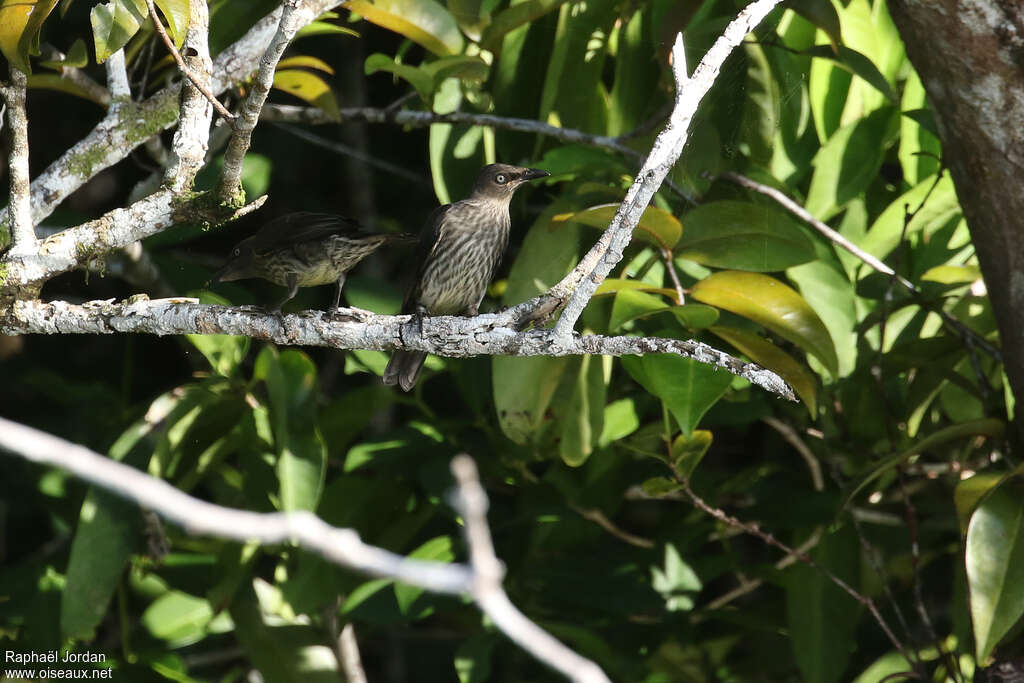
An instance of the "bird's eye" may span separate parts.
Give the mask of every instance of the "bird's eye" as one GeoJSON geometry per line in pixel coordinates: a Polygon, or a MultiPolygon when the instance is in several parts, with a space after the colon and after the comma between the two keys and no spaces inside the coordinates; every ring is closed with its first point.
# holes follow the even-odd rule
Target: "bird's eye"
{"type": "Polygon", "coordinates": [[[506,175],[502,173],[500,173],[495,176],[495,182],[499,184],[505,184],[508,179],[506,175]]]}
{"type": "Polygon", "coordinates": [[[241,251],[240,248],[235,248],[233,252],[234,256],[240,256],[241,251]]]}

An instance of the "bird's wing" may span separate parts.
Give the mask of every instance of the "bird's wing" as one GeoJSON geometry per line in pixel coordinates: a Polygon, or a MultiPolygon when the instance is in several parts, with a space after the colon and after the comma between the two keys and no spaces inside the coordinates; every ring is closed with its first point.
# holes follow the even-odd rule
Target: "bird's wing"
{"type": "Polygon", "coordinates": [[[325,238],[332,235],[355,235],[360,233],[360,225],[353,220],[341,215],[307,212],[296,212],[279,217],[266,224],[254,235],[246,241],[257,252],[325,238]]]}
{"type": "Polygon", "coordinates": [[[419,296],[420,283],[427,264],[431,259],[439,243],[446,217],[453,205],[447,204],[438,207],[430,214],[421,229],[416,255],[417,271],[415,280],[407,295],[402,308],[403,313],[414,313],[417,300],[419,296]]]}

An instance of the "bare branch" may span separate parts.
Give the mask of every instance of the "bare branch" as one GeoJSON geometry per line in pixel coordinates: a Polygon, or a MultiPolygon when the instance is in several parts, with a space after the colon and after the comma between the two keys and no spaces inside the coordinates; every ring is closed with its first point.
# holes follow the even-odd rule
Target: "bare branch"
{"type": "Polygon", "coordinates": [[[108,98],[113,106],[119,106],[122,102],[130,99],[131,94],[123,47],[109,56],[105,63],[107,78],[108,98]]]}
{"type": "MultiPolygon", "coordinates": [[[[85,137],[54,161],[31,185],[32,221],[37,224],[53,212],[55,207],[96,174],[123,159],[133,150],[150,138],[175,124],[179,113],[178,100],[181,84],[176,82],[140,103],[130,102],[123,104],[117,116],[108,115],[85,137]]],[[[238,41],[218,55],[213,66],[212,92],[219,93],[248,77],[256,67],[278,24],[280,15],[280,9],[261,19],[238,41]]],[[[342,0],[302,0],[301,22],[307,23],[324,12],[340,4],[342,0]]],[[[10,224],[9,210],[0,211],[0,223],[10,224]]]]}
{"type": "MultiPolygon", "coordinates": [[[[487,499],[471,458],[459,454],[452,462],[460,510],[463,516],[470,559],[469,565],[434,562],[407,558],[363,542],[354,529],[332,527],[310,512],[260,513],[224,507],[192,497],[164,481],[72,443],[0,417],[0,448],[35,463],[62,468],[86,481],[133,502],[181,526],[187,533],[269,545],[293,543],[334,563],[367,574],[389,578],[439,593],[468,594],[507,636],[539,660],[581,683],[608,683],[608,679],[597,665],[573,652],[527,618],[510,601],[501,584],[504,569],[495,554],[486,518],[487,499]]],[[[354,634],[349,630],[349,643],[339,642],[340,649],[354,645],[354,634]]]]}
{"type": "Polygon", "coordinates": [[[6,117],[7,125],[11,132],[11,150],[9,156],[9,189],[11,200],[11,243],[9,255],[13,257],[22,257],[35,252],[37,242],[33,226],[31,210],[29,163],[28,124],[26,109],[27,75],[12,65],[10,66],[11,84],[2,87],[2,95],[6,105],[6,117]]]}
{"type": "Polygon", "coordinates": [[[522,614],[509,599],[502,587],[504,568],[495,553],[486,517],[488,504],[485,492],[479,481],[475,464],[468,455],[459,455],[452,461],[451,468],[458,484],[459,507],[464,523],[464,533],[470,553],[470,561],[474,577],[471,594],[480,607],[508,637],[546,664],[574,681],[581,683],[611,683],[601,669],[593,662],[584,658],[564,645],[522,614]]]}
{"type": "Polygon", "coordinates": [[[796,401],[793,391],[778,375],[753,363],[745,362],[700,342],[670,338],[590,335],[571,337],[567,342],[553,343],[550,329],[517,330],[513,316],[518,309],[472,317],[437,316],[423,319],[422,326],[412,322],[412,316],[389,316],[343,309],[337,315],[316,310],[287,315],[267,313],[260,309],[199,305],[196,299],[180,298],[153,301],[136,299],[121,302],[97,301],[76,305],[65,302],[17,301],[5,316],[0,312],[0,333],[85,334],[143,333],[163,335],[174,334],[220,334],[243,335],[284,345],[320,346],[340,349],[417,350],[454,358],[484,355],[528,356],[597,354],[618,356],[669,352],[723,369],[784,398],[796,401]]]}
{"type": "Polygon", "coordinates": [[[339,661],[348,683],[369,683],[363,667],[353,624],[347,622],[342,629],[338,638],[337,649],[339,661]]]}
{"type": "MultiPolygon", "coordinates": [[[[201,77],[196,75],[193,69],[187,65],[165,29],[157,13],[153,0],[146,0],[150,16],[157,31],[181,71],[222,117],[229,121],[234,121],[235,115],[228,111],[219,101],[209,88],[210,77],[208,69],[210,60],[208,50],[202,66],[207,67],[200,71],[201,77]]],[[[199,29],[199,22],[208,25],[208,7],[199,14],[192,14],[193,18],[206,15],[206,22],[197,21],[194,28],[199,29]]],[[[193,26],[190,19],[189,35],[192,35],[193,26]]],[[[189,47],[189,41],[187,37],[185,45],[189,47]]],[[[189,56],[199,58],[198,54],[189,56]]]]}
{"type": "Polygon", "coordinates": [[[619,261],[643,212],[679,157],[688,137],[688,127],[700,102],[713,84],[725,60],[742,40],[781,0],[756,0],[741,11],[705,55],[691,77],[687,77],[682,36],[678,36],[672,52],[672,67],[677,86],[675,107],[664,130],[659,134],[635,181],[605,232],[573,273],[566,278],[578,282],[554,329],[556,339],[568,339],[583,310],[600,284],[619,261]]]}
{"type": "Polygon", "coordinates": [[[533,120],[467,112],[456,112],[441,114],[428,111],[396,110],[364,107],[340,109],[340,118],[335,118],[317,108],[292,105],[269,104],[264,107],[261,118],[268,121],[313,124],[335,124],[356,121],[381,124],[391,124],[414,127],[425,127],[438,123],[479,126],[542,135],[567,143],[585,145],[613,150],[638,161],[643,155],[623,144],[613,137],[588,134],[578,130],[559,127],[533,120]]]}
{"type": "Polygon", "coordinates": [[[242,166],[243,159],[250,146],[252,133],[258,121],[261,111],[272,86],[277,65],[284,51],[301,25],[298,0],[284,0],[280,21],[277,31],[261,60],[259,70],[253,82],[248,96],[242,104],[235,128],[224,155],[223,169],[217,193],[224,201],[232,200],[240,190],[242,166]]]}

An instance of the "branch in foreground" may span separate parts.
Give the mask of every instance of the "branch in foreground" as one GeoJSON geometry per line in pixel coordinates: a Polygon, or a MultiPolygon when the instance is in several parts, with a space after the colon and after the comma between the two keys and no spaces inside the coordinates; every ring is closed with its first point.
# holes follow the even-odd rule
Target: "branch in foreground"
{"type": "Polygon", "coordinates": [[[538,659],[580,683],[609,683],[608,677],[593,663],[567,648],[527,618],[511,602],[501,586],[502,570],[491,541],[486,519],[487,500],[473,461],[466,455],[457,456],[451,465],[458,484],[458,499],[465,524],[470,560],[469,565],[440,563],[406,558],[363,542],[355,530],[330,526],[310,512],[258,513],[224,507],[194,498],[160,479],[66,441],[0,417],[0,448],[33,462],[63,468],[82,479],[136,503],[177,524],[190,534],[214,536],[246,543],[255,541],[263,545],[293,543],[334,563],[366,574],[390,578],[439,593],[468,594],[507,636],[538,659]]]}
{"type": "Polygon", "coordinates": [[[36,239],[33,227],[30,198],[29,154],[26,106],[27,75],[14,66],[10,65],[11,84],[2,87],[2,93],[6,106],[7,123],[11,133],[11,149],[9,155],[9,191],[11,199],[11,244],[10,253],[15,256],[24,256],[34,253],[36,248],[36,239]]]}
{"type": "Polygon", "coordinates": [[[196,299],[182,298],[151,301],[144,297],[121,302],[97,301],[76,305],[65,302],[16,301],[6,317],[0,317],[0,334],[88,334],[144,333],[155,334],[218,334],[241,335],[279,344],[388,351],[398,349],[417,350],[454,358],[484,355],[533,356],[548,355],[641,355],[647,353],[670,353],[721,368],[781,397],[796,401],[792,388],[774,372],[736,358],[699,341],[653,337],[578,335],[554,343],[550,329],[517,330],[519,306],[504,312],[473,317],[442,316],[423,318],[422,329],[408,316],[388,316],[342,309],[338,315],[315,310],[288,315],[270,314],[258,309],[202,305],[196,299]]]}
{"type": "Polygon", "coordinates": [[[781,0],[757,0],[743,9],[706,53],[691,77],[687,77],[682,34],[678,35],[672,51],[672,67],[677,87],[675,107],[664,130],[659,134],[636,179],[609,225],[597,243],[568,277],[578,282],[554,329],[556,338],[567,340],[584,309],[601,283],[620,260],[644,211],[679,157],[688,138],[688,128],[700,102],[714,83],[725,60],[742,40],[781,0]]]}

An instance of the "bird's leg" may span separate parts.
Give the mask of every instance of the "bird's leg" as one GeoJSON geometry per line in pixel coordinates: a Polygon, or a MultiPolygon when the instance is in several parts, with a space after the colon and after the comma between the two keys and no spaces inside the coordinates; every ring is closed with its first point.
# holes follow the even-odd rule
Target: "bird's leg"
{"type": "Polygon", "coordinates": [[[285,297],[279,302],[269,309],[272,312],[279,313],[284,304],[291,300],[296,294],[299,288],[297,281],[297,277],[294,275],[287,275],[287,283],[288,291],[285,297]]]}
{"type": "Polygon", "coordinates": [[[336,287],[335,295],[331,309],[332,312],[337,311],[340,307],[341,294],[346,278],[346,273],[342,272],[339,276],[336,287]]]}

